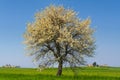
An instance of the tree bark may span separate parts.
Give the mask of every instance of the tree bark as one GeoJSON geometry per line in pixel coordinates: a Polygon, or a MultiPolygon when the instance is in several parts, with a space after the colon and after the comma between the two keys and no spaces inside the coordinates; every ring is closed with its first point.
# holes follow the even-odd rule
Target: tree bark
{"type": "Polygon", "coordinates": [[[58,70],[56,75],[59,76],[63,75],[62,74],[62,71],[63,61],[61,60],[57,62],[59,63],[58,66],[58,70]]]}

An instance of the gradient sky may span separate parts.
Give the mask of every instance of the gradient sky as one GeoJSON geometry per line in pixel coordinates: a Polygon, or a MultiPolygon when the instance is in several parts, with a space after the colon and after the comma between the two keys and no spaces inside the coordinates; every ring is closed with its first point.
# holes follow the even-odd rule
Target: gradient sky
{"type": "Polygon", "coordinates": [[[85,19],[88,17],[90,17],[92,21],[91,26],[96,29],[95,35],[96,41],[96,49],[95,54],[93,58],[88,58],[88,60],[87,60],[89,64],[95,61],[99,64],[107,64],[111,66],[120,66],[120,62],[119,64],[120,58],[120,0],[0,0],[0,66],[7,64],[18,65],[22,66],[23,67],[35,67],[35,66],[32,62],[32,58],[25,55],[24,45],[22,43],[24,39],[23,38],[23,34],[25,31],[27,21],[28,22],[30,22],[34,20],[34,14],[38,11],[45,8],[45,7],[51,5],[49,4],[59,5],[63,5],[64,7],[73,9],[77,12],[79,12],[79,15],[78,15],[81,19],[85,19]]]}

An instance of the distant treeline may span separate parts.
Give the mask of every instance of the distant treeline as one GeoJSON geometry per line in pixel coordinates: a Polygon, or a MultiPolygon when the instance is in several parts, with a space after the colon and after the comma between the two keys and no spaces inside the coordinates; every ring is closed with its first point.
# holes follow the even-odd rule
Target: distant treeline
{"type": "Polygon", "coordinates": [[[20,66],[10,65],[12,64],[5,64],[7,65],[3,65],[2,68],[20,68],[20,66]]]}

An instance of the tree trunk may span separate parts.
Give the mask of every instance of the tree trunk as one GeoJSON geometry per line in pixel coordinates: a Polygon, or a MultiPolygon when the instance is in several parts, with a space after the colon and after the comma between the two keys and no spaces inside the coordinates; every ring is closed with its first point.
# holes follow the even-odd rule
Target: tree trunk
{"type": "Polygon", "coordinates": [[[62,74],[62,70],[63,62],[64,61],[60,60],[58,66],[58,70],[56,75],[59,76],[63,75],[62,74]]]}

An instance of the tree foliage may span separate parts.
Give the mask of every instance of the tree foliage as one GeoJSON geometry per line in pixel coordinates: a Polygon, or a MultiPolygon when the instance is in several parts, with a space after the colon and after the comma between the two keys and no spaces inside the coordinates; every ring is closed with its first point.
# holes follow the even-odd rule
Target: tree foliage
{"type": "Polygon", "coordinates": [[[39,62],[40,65],[50,66],[56,64],[58,64],[58,70],[57,75],[61,75],[62,73],[62,68],[64,64],[66,64],[72,66],[78,66],[84,63],[84,57],[87,56],[92,56],[95,48],[93,34],[94,30],[91,28],[90,27],[90,22],[91,22],[89,18],[84,20],[80,20],[77,15],[76,12],[70,9],[66,9],[62,6],[56,6],[50,5],[52,6],[47,7],[43,10],[35,14],[35,21],[27,24],[26,32],[24,34],[25,41],[24,42],[27,46],[28,52],[30,56],[34,56],[34,61],[39,62]]]}

